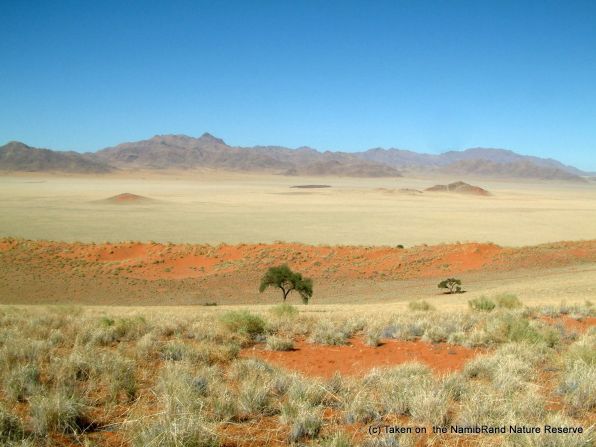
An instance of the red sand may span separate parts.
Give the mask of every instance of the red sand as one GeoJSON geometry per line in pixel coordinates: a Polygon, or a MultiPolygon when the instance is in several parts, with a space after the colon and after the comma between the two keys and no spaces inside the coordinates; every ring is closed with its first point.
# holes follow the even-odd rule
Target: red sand
{"type": "Polygon", "coordinates": [[[577,320],[568,316],[561,316],[554,318],[545,316],[540,318],[549,324],[557,325],[561,324],[567,329],[571,331],[578,332],[584,332],[588,330],[591,326],[596,326],[596,317],[583,317],[579,320],[577,320]]]}
{"type": "Polygon", "coordinates": [[[475,271],[507,271],[523,268],[543,268],[561,267],[586,262],[596,262],[596,241],[562,242],[531,247],[507,248],[488,243],[445,244],[433,246],[418,246],[405,249],[389,247],[337,246],[316,246],[293,243],[222,245],[164,244],[138,243],[90,244],[0,239],[0,249],[6,262],[36,264],[43,260],[42,265],[68,270],[68,266],[56,261],[62,258],[84,260],[86,264],[77,266],[83,269],[98,263],[108,271],[124,268],[123,277],[151,280],[197,278],[213,275],[230,274],[243,276],[259,274],[271,265],[286,263],[308,277],[330,279],[408,279],[440,277],[475,271]]]}
{"type": "Polygon", "coordinates": [[[362,376],[375,367],[389,367],[408,362],[416,361],[426,364],[435,372],[441,374],[462,369],[467,362],[482,351],[470,349],[460,346],[445,344],[431,344],[419,341],[408,341],[388,340],[378,347],[372,347],[365,345],[360,339],[353,339],[348,346],[331,346],[312,344],[305,341],[298,341],[295,345],[295,350],[282,352],[265,350],[263,346],[258,346],[242,351],[241,356],[248,357],[256,357],[284,368],[297,371],[305,375],[329,378],[337,372],[347,376],[362,376]]]}

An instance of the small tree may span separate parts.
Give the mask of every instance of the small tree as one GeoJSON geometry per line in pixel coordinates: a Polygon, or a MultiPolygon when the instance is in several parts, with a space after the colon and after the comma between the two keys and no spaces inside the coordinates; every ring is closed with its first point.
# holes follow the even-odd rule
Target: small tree
{"type": "Polygon", "coordinates": [[[313,286],[311,278],[303,278],[301,274],[293,271],[284,263],[282,266],[268,268],[268,270],[261,280],[259,292],[263,292],[269,287],[275,287],[281,289],[283,296],[284,303],[290,292],[294,290],[300,294],[304,303],[307,304],[313,293],[313,286]]]}
{"type": "Polygon", "coordinates": [[[447,279],[442,281],[438,284],[438,288],[444,289],[448,289],[448,294],[458,293],[462,293],[462,291],[461,284],[462,284],[461,280],[454,278],[449,278],[447,279]]]}

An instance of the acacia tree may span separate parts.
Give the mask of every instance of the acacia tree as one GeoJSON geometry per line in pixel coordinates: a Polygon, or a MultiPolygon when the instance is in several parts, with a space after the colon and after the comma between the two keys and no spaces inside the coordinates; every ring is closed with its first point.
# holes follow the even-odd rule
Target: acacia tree
{"type": "Polygon", "coordinates": [[[449,278],[447,279],[442,281],[438,284],[438,288],[447,289],[448,289],[448,294],[459,293],[463,292],[462,291],[461,284],[462,284],[461,280],[454,278],[449,278]]]}
{"type": "Polygon", "coordinates": [[[285,264],[275,267],[270,267],[261,280],[259,291],[261,293],[265,291],[269,287],[275,287],[280,289],[283,295],[283,301],[285,301],[290,292],[295,291],[299,293],[304,303],[307,304],[313,293],[313,286],[311,278],[304,278],[300,273],[294,272],[285,264]]]}

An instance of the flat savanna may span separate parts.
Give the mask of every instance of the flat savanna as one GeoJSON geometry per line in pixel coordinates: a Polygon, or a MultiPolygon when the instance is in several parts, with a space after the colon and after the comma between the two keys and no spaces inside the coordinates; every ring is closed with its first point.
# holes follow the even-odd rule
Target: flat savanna
{"type": "Polygon", "coordinates": [[[282,241],[336,245],[411,245],[449,243],[458,241],[489,242],[507,246],[523,246],[565,240],[595,239],[596,233],[596,184],[493,182],[463,179],[488,190],[492,195],[487,197],[425,192],[421,194],[401,190],[417,190],[461,179],[455,178],[308,178],[285,176],[204,172],[183,172],[170,174],[140,173],[89,177],[28,175],[0,177],[0,236],[84,242],[147,241],[189,243],[252,243],[282,241]],[[116,202],[104,200],[123,193],[135,194],[150,199],[143,201],[116,202]],[[306,189],[290,187],[307,184],[326,184],[332,188],[306,189]]]}

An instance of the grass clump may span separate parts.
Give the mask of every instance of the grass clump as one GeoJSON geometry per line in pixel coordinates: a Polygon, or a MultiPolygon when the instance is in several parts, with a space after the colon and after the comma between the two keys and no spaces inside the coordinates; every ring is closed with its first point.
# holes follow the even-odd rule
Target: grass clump
{"type": "Polygon", "coordinates": [[[435,307],[431,305],[431,304],[424,300],[417,300],[413,301],[408,302],[408,308],[412,311],[423,311],[423,312],[436,310],[435,309],[435,307]]]}
{"type": "Polygon", "coordinates": [[[569,412],[573,415],[581,415],[582,413],[596,409],[596,331],[592,331],[595,333],[589,333],[585,334],[576,342],[571,346],[566,355],[564,361],[565,368],[560,381],[559,390],[564,396],[564,399],[569,408],[569,412]]]}
{"type": "Polygon", "coordinates": [[[220,320],[227,329],[235,333],[248,336],[254,338],[259,335],[261,335],[265,332],[266,324],[265,320],[261,317],[243,309],[239,311],[230,311],[223,314],[220,318],[220,320]]]}
{"type": "Polygon", "coordinates": [[[23,401],[28,397],[35,393],[41,384],[40,379],[40,373],[36,365],[31,364],[27,364],[18,367],[6,374],[4,381],[4,390],[8,399],[15,401],[23,401]]]}
{"type": "Polygon", "coordinates": [[[494,299],[496,303],[497,307],[501,308],[510,309],[514,309],[522,307],[522,303],[521,302],[516,295],[504,293],[504,294],[497,295],[494,299]]]}
{"type": "Polygon", "coordinates": [[[495,302],[483,296],[479,298],[473,299],[468,301],[468,304],[471,309],[477,311],[491,312],[496,306],[495,302]]]}
{"type": "Polygon", "coordinates": [[[10,441],[15,441],[23,437],[23,428],[21,422],[18,417],[12,414],[0,403],[0,444],[6,443],[10,441]]]}
{"type": "Polygon", "coordinates": [[[292,340],[290,339],[280,337],[278,336],[272,335],[267,338],[266,345],[267,349],[273,351],[290,351],[294,349],[294,345],[292,340]]]}
{"type": "Polygon", "coordinates": [[[75,396],[62,391],[56,391],[47,395],[36,395],[31,398],[30,403],[31,418],[33,427],[36,434],[44,436],[52,432],[56,432],[64,434],[71,433],[78,433],[84,430],[87,425],[84,412],[85,408],[81,400],[75,396]]]}
{"type": "Polygon", "coordinates": [[[323,424],[322,411],[321,407],[313,407],[306,405],[292,406],[294,405],[285,405],[282,410],[281,419],[284,423],[291,425],[289,439],[290,443],[294,443],[303,439],[308,438],[312,439],[318,436],[323,424]]]}
{"type": "Polygon", "coordinates": [[[145,425],[138,427],[132,438],[132,446],[137,447],[155,446],[164,447],[218,447],[220,444],[212,428],[204,421],[199,418],[186,415],[161,415],[157,420],[145,425]]]}
{"type": "Polygon", "coordinates": [[[299,312],[297,308],[291,305],[286,303],[282,303],[271,308],[270,312],[274,317],[281,318],[293,318],[298,316],[299,312]]]}

